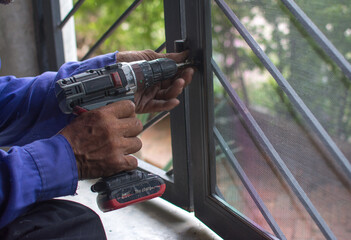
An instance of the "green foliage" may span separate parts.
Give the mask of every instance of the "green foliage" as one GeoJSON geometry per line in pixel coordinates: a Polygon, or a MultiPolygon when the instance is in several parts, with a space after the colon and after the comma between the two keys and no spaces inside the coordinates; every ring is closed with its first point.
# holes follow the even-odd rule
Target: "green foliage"
{"type": "MultiPolygon", "coordinates": [[[[140,5],[136,8],[93,54],[93,56],[117,51],[128,51],[149,49],[156,50],[165,40],[163,1],[157,0],[149,0],[147,1],[142,1],[140,5]]],[[[106,0],[102,1],[92,0],[86,0],[81,6],[74,16],[78,51],[78,59],[82,58],[88,51],[91,48],[128,8],[135,0],[106,0]]],[[[140,114],[136,116],[145,124],[152,116],[149,114],[140,114]]]]}
{"type": "MultiPolygon", "coordinates": [[[[163,8],[163,1],[155,0],[148,0],[141,3],[110,36],[94,54],[96,55],[109,52],[133,50],[154,49],[158,48],[165,40],[163,8]]],[[[134,1],[132,0],[122,0],[116,1],[112,0],[98,1],[86,0],[75,15],[75,20],[79,57],[82,57],[90,48],[110,27],[134,1]]]]}

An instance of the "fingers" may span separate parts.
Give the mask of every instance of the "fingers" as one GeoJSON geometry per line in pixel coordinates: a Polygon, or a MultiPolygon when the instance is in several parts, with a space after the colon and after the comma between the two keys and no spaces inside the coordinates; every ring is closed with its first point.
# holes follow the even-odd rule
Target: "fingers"
{"type": "Polygon", "coordinates": [[[189,52],[188,50],[184,51],[180,53],[165,53],[167,54],[159,53],[154,52],[156,51],[150,50],[144,50],[140,51],[128,51],[118,52],[116,55],[117,62],[129,62],[141,60],[146,60],[148,61],[160,58],[168,58],[172,59],[178,63],[180,62],[184,62],[188,56],[189,52]]]}
{"type": "MultiPolygon", "coordinates": [[[[185,80],[185,86],[187,86],[191,82],[193,75],[195,71],[194,68],[190,67],[188,67],[181,71],[180,76],[180,77],[178,75],[178,78],[182,78],[185,80]]],[[[172,82],[170,78],[169,80],[161,81],[161,88],[163,89],[167,88],[173,84],[173,80],[172,82]]]]}
{"type": "Polygon", "coordinates": [[[123,154],[126,155],[138,152],[142,147],[142,143],[140,139],[136,137],[131,137],[133,138],[125,138],[123,142],[123,148],[120,149],[123,149],[123,154]]]}
{"type": "Polygon", "coordinates": [[[167,100],[172,98],[176,98],[182,92],[185,85],[185,80],[181,78],[179,78],[174,81],[173,82],[168,88],[160,90],[156,95],[156,99],[160,99],[167,100]]]}
{"type": "Polygon", "coordinates": [[[179,104],[181,102],[176,98],[172,98],[174,99],[164,100],[153,100],[152,103],[146,106],[140,111],[141,113],[154,112],[169,111],[171,110],[179,104]]]}
{"type": "Polygon", "coordinates": [[[134,137],[138,135],[142,131],[143,127],[142,123],[139,119],[135,118],[123,118],[125,119],[120,119],[119,123],[119,127],[118,127],[122,133],[122,136],[127,137],[134,137]]]}
{"type": "Polygon", "coordinates": [[[156,99],[162,99],[166,100],[168,99],[175,98],[183,91],[184,87],[186,87],[191,82],[193,74],[194,74],[194,69],[192,68],[187,68],[182,72],[181,76],[183,77],[177,79],[172,82],[170,86],[165,89],[159,90],[156,96],[156,99]]]}
{"type": "Polygon", "coordinates": [[[191,83],[195,70],[193,69],[195,68],[189,67],[185,69],[184,70],[181,75],[181,76],[185,81],[185,86],[186,86],[191,83]]]}
{"type": "Polygon", "coordinates": [[[148,61],[163,57],[161,56],[163,55],[152,50],[143,50],[141,51],[127,51],[119,52],[116,54],[116,58],[117,62],[129,62],[141,60],[146,60],[148,61]]]}
{"type": "Polygon", "coordinates": [[[120,161],[116,161],[113,163],[111,163],[109,168],[98,174],[94,174],[103,177],[107,177],[115,174],[122,171],[128,171],[136,169],[138,165],[138,161],[137,160],[134,156],[130,155],[124,155],[120,161]]]}
{"type": "Polygon", "coordinates": [[[124,170],[130,170],[138,166],[135,158],[125,156],[140,151],[142,145],[141,140],[136,137],[142,130],[142,124],[140,120],[135,117],[135,106],[133,102],[127,100],[110,104],[106,106],[82,114],[60,132],[67,140],[70,144],[75,155],[78,169],[79,179],[89,179],[104,176],[124,170]]]}
{"type": "Polygon", "coordinates": [[[177,98],[181,93],[186,85],[187,85],[192,81],[192,77],[194,73],[194,68],[185,68],[181,74],[181,77],[173,81],[169,80],[163,81],[161,86],[153,86],[153,88],[145,89],[139,92],[135,95],[136,105],[136,112],[139,113],[157,112],[162,111],[168,111],[172,109],[178,105],[179,101],[177,98]]]}
{"type": "Polygon", "coordinates": [[[187,58],[189,54],[189,50],[184,51],[179,53],[170,53],[162,54],[162,57],[167,58],[169,58],[177,62],[177,63],[184,62],[187,58]]]}
{"type": "Polygon", "coordinates": [[[132,101],[128,100],[122,100],[124,101],[120,101],[109,104],[101,108],[101,110],[106,111],[111,113],[115,116],[120,119],[125,118],[135,117],[135,105],[132,101]]]}
{"type": "Polygon", "coordinates": [[[134,156],[129,155],[125,155],[127,156],[124,156],[124,159],[127,164],[125,165],[124,170],[127,171],[131,170],[136,169],[138,165],[138,161],[137,160],[134,156]]]}

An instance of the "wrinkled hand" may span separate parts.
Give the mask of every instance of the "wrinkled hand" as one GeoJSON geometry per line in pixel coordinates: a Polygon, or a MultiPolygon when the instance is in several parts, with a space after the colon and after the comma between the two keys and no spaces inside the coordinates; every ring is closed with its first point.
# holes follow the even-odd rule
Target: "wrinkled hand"
{"type": "MultiPolygon", "coordinates": [[[[153,112],[168,111],[176,107],[179,103],[177,96],[182,93],[183,89],[191,82],[194,71],[194,69],[189,67],[183,70],[178,77],[160,82],[151,87],[144,89],[139,89],[135,95],[136,113],[148,113],[153,112]]],[[[187,51],[179,53],[168,53],[164,54],[155,52],[151,50],[144,50],[142,51],[134,51],[118,52],[116,56],[117,58],[117,62],[129,62],[141,60],[153,60],[159,58],[169,58],[174,60],[178,63],[185,61],[188,55],[187,51]]]]}
{"type": "Polygon", "coordinates": [[[135,157],[128,155],[140,151],[142,144],[140,139],[136,137],[142,130],[142,123],[135,116],[135,106],[133,102],[127,100],[116,102],[92,111],[86,112],[82,114],[60,132],[69,142],[75,154],[78,170],[79,179],[89,179],[104,176],[109,176],[117,172],[131,170],[137,168],[137,161],[135,157]]]}

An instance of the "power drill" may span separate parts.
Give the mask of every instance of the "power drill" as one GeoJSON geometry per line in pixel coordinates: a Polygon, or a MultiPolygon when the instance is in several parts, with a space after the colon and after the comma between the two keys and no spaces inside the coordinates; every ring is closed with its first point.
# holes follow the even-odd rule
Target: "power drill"
{"type": "MultiPolygon", "coordinates": [[[[58,100],[60,109],[67,114],[74,113],[78,115],[88,110],[92,110],[114,102],[127,99],[132,100],[137,90],[153,86],[156,83],[173,77],[177,74],[178,68],[192,64],[188,62],[178,64],[173,60],[165,58],[149,61],[144,60],[126,63],[127,62],[118,63],[98,69],[89,70],[85,72],[66,78],[58,80],[55,85],[56,96],[58,100]]],[[[99,208],[104,212],[110,211],[124,207],[134,203],[160,196],[164,193],[166,187],[163,179],[156,175],[136,170],[119,173],[109,177],[99,179],[90,189],[94,192],[98,192],[97,201],[99,208]]]]}

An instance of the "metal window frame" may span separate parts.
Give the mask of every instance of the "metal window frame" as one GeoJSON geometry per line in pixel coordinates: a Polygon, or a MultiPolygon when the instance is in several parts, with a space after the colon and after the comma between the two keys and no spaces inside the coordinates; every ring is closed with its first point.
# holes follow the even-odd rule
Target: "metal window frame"
{"type": "MultiPolygon", "coordinates": [[[[172,184],[167,185],[168,190],[162,197],[184,209],[189,211],[193,211],[192,187],[190,179],[190,157],[189,148],[190,142],[188,138],[189,127],[189,120],[188,91],[186,90],[177,98],[180,100],[180,104],[170,112],[171,135],[172,145],[173,167],[172,173],[174,180],[172,184]]],[[[177,3],[177,1],[169,0],[164,0],[164,9],[165,27],[166,41],[165,46],[168,52],[175,52],[175,41],[184,38],[182,26],[184,25],[181,13],[182,6],[177,3]]]]}
{"type": "Polygon", "coordinates": [[[58,26],[61,20],[60,9],[60,2],[56,0],[32,0],[33,8],[34,22],[35,28],[36,41],[38,56],[38,64],[41,72],[48,71],[54,71],[58,70],[61,65],[65,62],[64,55],[64,51],[62,31],[58,26]]]}
{"type": "Polygon", "coordinates": [[[190,134],[192,170],[191,175],[194,186],[194,207],[195,215],[209,227],[225,239],[276,239],[276,237],[268,233],[249,219],[242,215],[234,212],[216,193],[216,181],[214,147],[215,136],[213,129],[214,124],[213,101],[213,76],[211,63],[212,53],[211,24],[211,2],[199,0],[184,1],[179,2],[185,5],[186,37],[191,53],[191,57],[197,62],[202,63],[197,66],[198,69],[189,87],[190,123],[190,134]]]}

